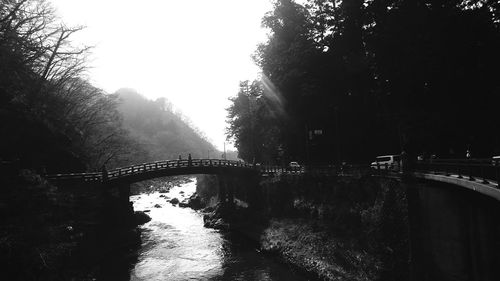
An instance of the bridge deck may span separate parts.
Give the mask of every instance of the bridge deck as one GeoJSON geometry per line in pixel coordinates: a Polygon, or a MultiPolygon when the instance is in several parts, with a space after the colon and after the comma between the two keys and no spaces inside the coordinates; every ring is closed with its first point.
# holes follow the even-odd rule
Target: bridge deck
{"type": "Polygon", "coordinates": [[[146,173],[156,172],[169,170],[174,171],[182,171],[185,173],[187,168],[203,172],[205,167],[208,173],[215,173],[213,168],[228,169],[254,169],[253,165],[239,161],[216,159],[193,159],[191,160],[170,160],[158,161],[118,168],[104,172],[79,173],[47,175],[46,179],[59,181],[64,180],[74,180],[88,182],[113,181],[124,179],[129,177],[146,173]]]}

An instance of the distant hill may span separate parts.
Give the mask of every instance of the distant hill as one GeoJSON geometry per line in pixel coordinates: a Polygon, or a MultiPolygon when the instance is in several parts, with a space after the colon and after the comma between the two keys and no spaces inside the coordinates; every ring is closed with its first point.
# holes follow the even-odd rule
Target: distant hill
{"type": "Polygon", "coordinates": [[[166,98],[160,98],[156,100],[149,100],[133,89],[120,89],[115,93],[121,101],[118,109],[123,115],[123,127],[128,130],[135,141],[139,142],[144,151],[143,155],[138,155],[136,162],[161,160],[168,159],[176,159],[181,155],[185,160],[190,152],[193,158],[206,158],[210,150],[210,156],[215,157],[220,155],[212,144],[202,136],[202,134],[183,120],[180,115],[173,112],[172,105],[166,98]]]}

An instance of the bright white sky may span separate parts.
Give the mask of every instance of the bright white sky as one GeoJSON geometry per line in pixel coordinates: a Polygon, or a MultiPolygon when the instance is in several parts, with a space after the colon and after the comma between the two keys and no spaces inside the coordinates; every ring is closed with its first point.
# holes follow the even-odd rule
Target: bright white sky
{"type": "Polygon", "coordinates": [[[94,47],[91,58],[89,76],[94,85],[112,93],[121,88],[133,88],[143,95],[151,99],[166,97],[201,129],[218,148],[223,150],[226,109],[229,105],[228,98],[237,94],[239,81],[255,78],[259,70],[254,64],[251,57],[258,43],[266,40],[266,31],[261,28],[261,19],[265,12],[270,10],[272,6],[269,0],[133,0],[51,0],[63,21],[69,25],[86,25],[86,29],[72,39],[94,47]]]}

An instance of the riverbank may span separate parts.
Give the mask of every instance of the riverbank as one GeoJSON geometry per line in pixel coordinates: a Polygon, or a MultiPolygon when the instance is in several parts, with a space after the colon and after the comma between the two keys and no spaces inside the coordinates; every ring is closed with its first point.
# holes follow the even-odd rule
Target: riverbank
{"type": "Polygon", "coordinates": [[[19,176],[13,177],[2,182],[0,205],[1,222],[0,227],[0,264],[2,271],[2,276],[9,280],[62,280],[67,279],[71,276],[79,276],[79,280],[85,280],[85,276],[81,275],[74,269],[73,262],[74,253],[78,251],[78,245],[82,238],[82,233],[73,226],[75,222],[68,207],[63,204],[65,199],[57,195],[57,188],[49,184],[38,175],[29,170],[22,170],[19,176]]]}
{"type": "Polygon", "coordinates": [[[19,175],[5,179],[1,179],[0,214],[0,269],[5,280],[93,280],[98,274],[99,264],[115,251],[120,251],[136,247],[140,244],[140,234],[137,230],[137,215],[118,208],[113,212],[106,211],[117,207],[116,202],[105,196],[100,197],[99,187],[87,187],[83,189],[76,187],[56,187],[31,170],[21,170],[19,175]]]}
{"type": "Polygon", "coordinates": [[[237,207],[230,211],[223,212],[219,210],[208,214],[208,221],[227,224],[227,229],[241,233],[259,244],[262,252],[277,256],[290,265],[305,271],[323,280],[408,280],[408,248],[406,202],[404,191],[399,188],[391,181],[378,182],[365,178],[350,179],[326,178],[305,178],[272,179],[261,182],[258,187],[261,191],[261,207],[257,209],[237,207]],[[220,222],[219,217],[225,219],[220,222]]]}
{"type": "Polygon", "coordinates": [[[269,226],[265,228],[260,238],[260,244],[262,251],[277,255],[285,261],[308,272],[313,274],[322,280],[375,280],[377,269],[381,264],[374,255],[367,253],[364,248],[360,248],[356,240],[337,237],[327,229],[329,227],[320,222],[301,219],[288,219],[273,219],[269,222],[269,226]]]}

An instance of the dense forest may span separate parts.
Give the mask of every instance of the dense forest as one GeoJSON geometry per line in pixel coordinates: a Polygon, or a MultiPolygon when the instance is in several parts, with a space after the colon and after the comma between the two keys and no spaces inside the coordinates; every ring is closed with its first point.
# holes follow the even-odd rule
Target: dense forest
{"type": "Polygon", "coordinates": [[[293,160],[309,163],[365,162],[377,155],[394,154],[406,151],[410,156],[434,154],[442,158],[464,158],[466,149],[472,150],[472,157],[489,157],[500,153],[499,119],[497,115],[500,87],[498,82],[500,59],[500,7],[499,1],[481,0],[436,0],[366,1],[309,0],[302,6],[291,0],[275,0],[273,9],[264,16],[262,23],[269,33],[268,40],[257,48],[253,58],[262,71],[260,79],[241,82],[239,91],[228,109],[228,138],[233,139],[241,157],[246,160],[267,163],[286,163],[293,160]]]}
{"type": "Polygon", "coordinates": [[[132,90],[121,90],[114,94],[108,94],[88,82],[87,75],[87,57],[92,48],[73,44],[72,39],[83,27],[68,27],[55,16],[55,11],[48,1],[40,0],[2,1],[0,5],[0,133],[0,163],[14,163],[21,168],[35,169],[46,173],[87,171],[99,169],[103,164],[110,168],[137,163],[143,161],[177,158],[179,154],[192,153],[193,157],[202,157],[211,149],[216,154],[213,146],[196,130],[173,112],[170,103],[165,99],[149,101],[132,90]]]}

